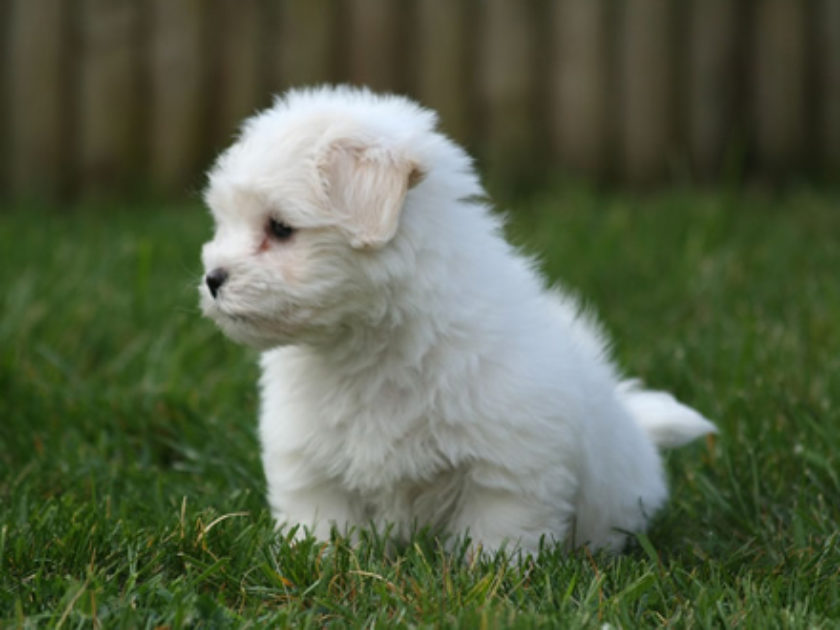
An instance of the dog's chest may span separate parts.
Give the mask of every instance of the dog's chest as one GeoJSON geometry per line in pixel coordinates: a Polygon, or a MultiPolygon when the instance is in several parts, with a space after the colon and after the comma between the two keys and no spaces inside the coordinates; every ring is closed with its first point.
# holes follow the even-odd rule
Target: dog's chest
{"type": "Polygon", "coordinates": [[[287,353],[264,365],[267,369],[263,383],[263,422],[276,426],[277,430],[265,431],[284,441],[287,447],[297,452],[310,470],[342,484],[346,489],[366,493],[385,492],[401,484],[423,484],[458,466],[459,438],[451,424],[444,421],[434,402],[433,387],[416,379],[382,378],[389,375],[387,370],[377,370],[365,379],[351,379],[327,365],[300,354],[287,353]]]}
{"type": "Polygon", "coordinates": [[[389,488],[399,484],[420,482],[432,479],[453,465],[440,442],[443,437],[432,429],[433,423],[426,417],[413,418],[401,426],[390,424],[387,416],[372,417],[362,413],[353,418],[347,418],[338,425],[332,451],[322,465],[335,471],[349,489],[371,492],[389,488]]]}

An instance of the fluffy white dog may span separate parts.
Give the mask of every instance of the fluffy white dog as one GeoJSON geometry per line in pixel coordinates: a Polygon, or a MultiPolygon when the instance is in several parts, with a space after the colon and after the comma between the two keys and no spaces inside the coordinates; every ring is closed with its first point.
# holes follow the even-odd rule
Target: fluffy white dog
{"type": "Polygon", "coordinates": [[[324,538],[332,526],[393,525],[402,536],[420,525],[448,534],[467,534],[484,549],[536,550],[541,540],[620,550],[628,532],[641,531],[667,498],[667,487],[656,446],[676,446],[715,429],[712,424],[665,393],[641,390],[633,381],[622,381],[610,362],[601,331],[566,294],[545,287],[532,264],[505,241],[466,153],[436,130],[436,115],[404,98],[345,87],[290,91],[269,109],[247,120],[236,143],[221,155],[209,175],[206,201],[217,224],[214,238],[203,249],[202,309],[230,338],[265,351],[262,358],[260,434],[271,509],[278,523],[302,524],[324,538]]]}

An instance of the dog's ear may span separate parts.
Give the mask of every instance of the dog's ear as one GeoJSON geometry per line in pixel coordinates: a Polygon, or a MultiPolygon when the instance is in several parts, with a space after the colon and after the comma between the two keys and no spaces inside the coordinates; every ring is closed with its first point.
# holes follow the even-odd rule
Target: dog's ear
{"type": "Polygon", "coordinates": [[[347,231],[351,238],[351,245],[356,248],[379,248],[389,242],[395,235],[407,191],[422,180],[424,174],[416,162],[380,147],[367,145],[357,141],[337,140],[328,147],[319,166],[332,210],[337,213],[341,227],[347,231]]]}

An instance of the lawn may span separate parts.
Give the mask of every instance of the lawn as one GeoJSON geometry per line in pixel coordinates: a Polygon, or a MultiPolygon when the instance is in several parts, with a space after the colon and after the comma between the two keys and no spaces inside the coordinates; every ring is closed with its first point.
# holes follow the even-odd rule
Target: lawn
{"type": "Polygon", "coordinates": [[[627,372],[674,393],[716,420],[722,432],[716,440],[668,453],[666,461],[674,497],[646,536],[620,557],[546,550],[523,564],[501,557],[479,561],[443,553],[432,539],[419,538],[394,555],[385,555],[383,536],[370,534],[356,548],[339,538],[288,545],[288,535],[275,535],[267,510],[256,435],[256,354],[224,339],[196,308],[199,244],[210,235],[210,220],[197,204],[51,208],[5,204],[0,217],[0,627],[157,627],[306,626],[579,627],[838,627],[840,614],[840,197],[806,190],[771,196],[671,191],[647,197],[598,193],[574,187],[521,199],[511,216],[510,235],[528,251],[538,254],[547,276],[581,293],[599,312],[615,339],[615,353],[627,372]]]}

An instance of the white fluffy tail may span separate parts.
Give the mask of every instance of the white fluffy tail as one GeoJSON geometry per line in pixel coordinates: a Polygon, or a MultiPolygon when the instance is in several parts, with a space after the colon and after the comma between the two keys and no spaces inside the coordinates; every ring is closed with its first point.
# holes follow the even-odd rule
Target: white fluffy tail
{"type": "Polygon", "coordinates": [[[639,381],[634,380],[621,382],[618,389],[619,396],[633,417],[646,432],[655,445],[667,448],[678,447],[706,434],[717,433],[716,427],[695,410],[678,402],[670,393],[641,389],[639,381]]]}

